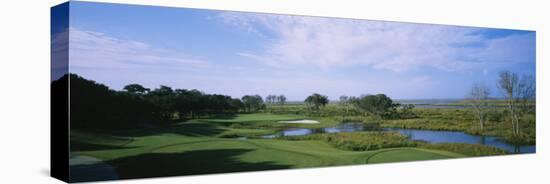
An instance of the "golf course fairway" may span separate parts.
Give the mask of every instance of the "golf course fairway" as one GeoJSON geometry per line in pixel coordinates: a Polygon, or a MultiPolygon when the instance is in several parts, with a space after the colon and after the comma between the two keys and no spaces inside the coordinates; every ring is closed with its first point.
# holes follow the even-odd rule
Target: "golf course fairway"
{"type": "Polygon", "coordinates": [[[414,148],[393,148],[368,151],[349,151],[338,149],[323,141],[311,140],[294,141],[274,139],[252,139],[218,138],[229,133],[244,134],[264,134],[272,131],[260,129],[237,129],[218,126],[210,126],[211,123],[189,123],[176,127],[161,129],[154,131],[126,133],[129,135],[104,135],[76,132],[72,134],[73,155],[84,156],[96,158],[113,167],[119,178],[130,178],[200,174],[294,168],[306,168],[327,166],[377,163],[413,160],[428,160],[463,157],[464,155],[443,151],[439,151],[414,148]],[[209,126],[206,130],[204,126],[209,126]]]}

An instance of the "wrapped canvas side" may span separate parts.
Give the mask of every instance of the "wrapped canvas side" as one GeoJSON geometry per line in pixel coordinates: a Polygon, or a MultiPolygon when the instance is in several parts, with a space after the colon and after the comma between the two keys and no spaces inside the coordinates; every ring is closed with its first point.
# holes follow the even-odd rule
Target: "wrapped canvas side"
{"type": "Polygon", "coordinates": [[[50,151],[51,163],[51,176],[68,183],[70,174],[69,167],[69,88],[68,68],[69,34],[69,2],[51,8],[51,84],[51,131],[51,146],[50,151]]]}

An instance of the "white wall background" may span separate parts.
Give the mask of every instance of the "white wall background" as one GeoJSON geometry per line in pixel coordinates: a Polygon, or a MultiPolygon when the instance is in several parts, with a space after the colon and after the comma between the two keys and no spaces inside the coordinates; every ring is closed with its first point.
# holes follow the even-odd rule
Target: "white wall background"
{"type": "MultiPolygon", "coordinates": [[[[537,30],[537,112],[537,154],[531,155],[493,157],[371,165],[259,172],[151,179],[127,180],[114,182],[134,184],[183,183],[277,183],[371,183],[375,182],[394,183],[545,183],[549,181],[550,162],[549,144],[550,136],[544,133],[550,131],[548,124],[549,116],[549,82],[550,68],[547,62],[550,39],[549,5],[543,0],[519,0],[513,1],[491,0],[478,1],[474,0],[447,1],[433,0],[388,0],[375,2],[340,0],[323,1],[289,0],[186,0],[101,0],[107,2],[130,3],[230,10],[276,13],[384,20],[442,24],[537,30]]],[[[0,10],[0,162],[0,183],[63,183],[49,176],[49,7],[64,2],[60,0],[38,0],[30,1],[13,0],[1,2],[0,10]]]]}

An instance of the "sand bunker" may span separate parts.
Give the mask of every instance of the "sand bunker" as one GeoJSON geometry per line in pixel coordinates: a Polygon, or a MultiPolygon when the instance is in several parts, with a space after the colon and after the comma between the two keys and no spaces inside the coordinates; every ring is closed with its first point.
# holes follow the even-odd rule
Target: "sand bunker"
{"type": "Polygon", "coordinates": [[[292,123],[307,124],[317,124],[321,122],[319,122],[314,120],[310,120],[304,119],[305,120],[300,120],[284,121],[278,121],[278,123],[292,123]]]}

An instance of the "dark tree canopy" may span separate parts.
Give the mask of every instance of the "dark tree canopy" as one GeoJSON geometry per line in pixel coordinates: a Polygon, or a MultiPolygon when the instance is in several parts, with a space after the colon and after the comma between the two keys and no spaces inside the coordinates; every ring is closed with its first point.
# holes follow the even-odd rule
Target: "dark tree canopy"
{"type": "Polygon", "coordinates": [[[259,95],[246,95],[241,98],[241,99],[247,112],[255,112],[263,108],[264,107],[264,103],[262,97],[259,95]]]}
{"type": "Polygon", "coordinates": [[[390,116],[395,113],[396,109],[400,104],[394,103],[391,98],[388,97],[384,94],[379,94],[375,95],[364,95],[355,100],[355,105],[360,109],[370,114],[380,117],[385,117],[390,116]]]}
{"type": "MultiPolygon", "coordinates": [[[[140,127],[147,125],[165,125],[171,122],[208,115],[232,113],[238,112],[245,107],[241,100],[224,95],[214,94],[206,94],[197,90],[177,89],[173,89],[167,86],[161,86],[153,90],[144,87],[138,84],[130,84],[124,87],[123,91],[117,91],[110,89],[106,86],[81,77],[75,74],[71,74],[61,79],[70,78],[70,104],[71,108],[70,117],[72,128],[101,129],[110,129],[140,127]]],[[[55,80],[52,84],[52,93],[59,93],[67,89],[58,84],[55,80]]],[[[261,107],[263,103],[260,96],[260,101],[251,105],[255,108],[261,107]]],[[[253,95],[253,99],[259,98],[253,95]]]]}
{"type": "Polygon", "coordinates": [[[123,89],[128,92],[134,94],[145,94],[149,92],[151,90],[148,88],[146,88],[141,85],[137,84],[128,84],[130,85],[126,85],[123,89]]]}
{"type": "Polygon", "coordinates": [[[329,102],[328,96],[315,93],[306,98],[304,101],[310,108],[317,110],[319,110],[319,107],[325,107],[329,102]]]}

